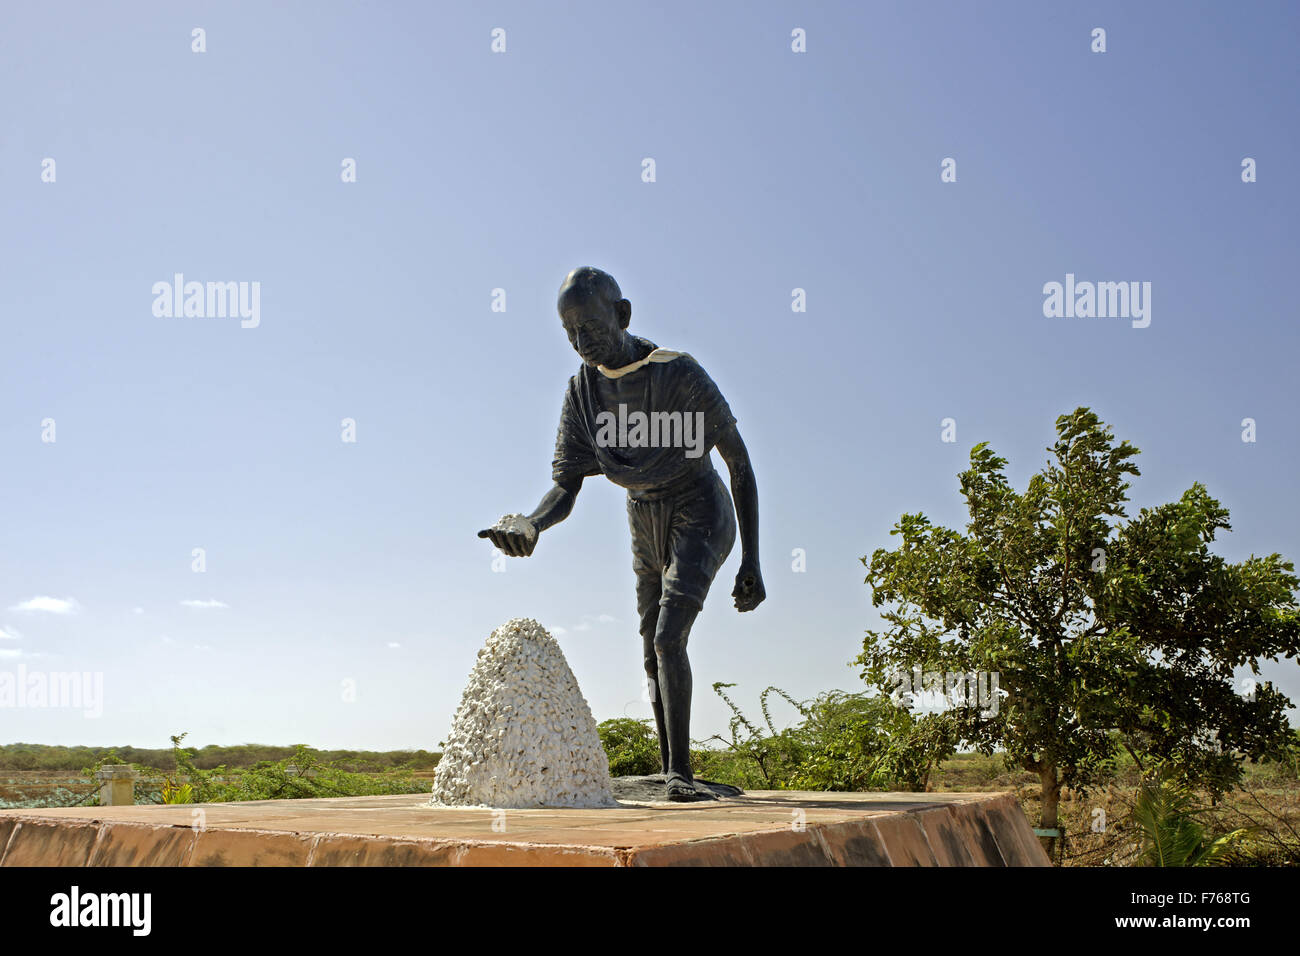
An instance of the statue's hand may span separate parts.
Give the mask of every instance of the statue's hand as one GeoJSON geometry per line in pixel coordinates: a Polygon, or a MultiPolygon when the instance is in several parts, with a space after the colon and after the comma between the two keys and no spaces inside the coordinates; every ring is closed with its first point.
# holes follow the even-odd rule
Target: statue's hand
{"type": "Polygon", "coordinates": [[[736,609],[740,612],[746,612],[754,609],[762,603],[766,596],[765,590],[759,565],[755,562],[742,562],[732,594],[736,609]]]}
{"type": "Polygon", "coordinates": [[[537,526],[523,515],[515,514],[503,516],[492,527],[478,532],[478,537],[489,539],[495,547],[508,556],[521,557],[530,556],[534,551],[539,535],[537,526]]]}

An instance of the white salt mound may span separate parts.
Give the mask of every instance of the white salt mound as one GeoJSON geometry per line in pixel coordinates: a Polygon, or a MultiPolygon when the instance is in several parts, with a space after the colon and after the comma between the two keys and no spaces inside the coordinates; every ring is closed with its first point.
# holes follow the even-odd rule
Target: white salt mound
{"type": "Polygon", "coordinates": [[[502,808],[561,807],[590,808],[618,806],[612,795],[607,757],[601,745],[592,714],[556,640],[534,619],[516,618],[494,631],[478,654],[435,774],[432,804],[502,808]]]}

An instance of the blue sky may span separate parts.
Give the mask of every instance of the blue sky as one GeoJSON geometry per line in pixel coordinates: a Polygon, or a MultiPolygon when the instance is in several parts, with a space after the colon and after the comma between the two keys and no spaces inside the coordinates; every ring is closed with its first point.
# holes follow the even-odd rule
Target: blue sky
{"type": "MultiPolygon", "coordinates": [[[[991,441],[1019,486],[1043,463],[1055,416],[1086,404],[1141,450],[1133,507],[1171,500],[1198,479],[1231,510],[1234,531],[1217,545],[1225,557],[1300,552],[1295,290],[1297,183],[1284,164],[1299,151],[1294,4],[655,4],[389,4],[382,3],[8,4],[0,14],[0,322],[0,667],[103,672],[103,715],[62,708],[0,710],[0,741],[161,746],[182,730],[193,743],[303,742],[322,747],[431,748],[444,738],[475,654],[494,626],[523,615],[554,628],[597,718],[645,715],[624,493],[602,479],[588,479],[573,515],[501,574],[476,531],[504,512],[530,511],[546,489],[564,385],[577,366],[553,306],[564,273],[586,263],[612,272],[633,304],[632,331],[697,357],[726,395],[757,469],[767,604],[740,616],[727,598],[740,556],[733,551],[691,636],[697,739],[725,729],[727,712],[708,685],[727,680],[748,710],[769,683],[800,697],[862,686],[849,662],[876,619],[858,558],[883,545],[904,510],[962,525],[956,477],[976,441],[991,441]],[[1151,321],[1043,317],[1043,285],[1070,273],[1082,280],[1151,282],[1151,321]],[[260,320],[155,317],[152,286],[178,273],[197,281],[259,282],[260,320]],[[23,607],[40,595],[70,602],[65,613],[23,607]],[[1107,52],[1090,52],[1092,28],[1107,30],[1107,52]],[[1258,182],[1241,182],[1242,158],[1257,160],[1258,182]],[[943,158],[956,159],[957,182],[939,181],[943,158]],[[807,53],[791,52],[792,29],[806,29],[807,53]],[[1244,417],[1257,420],[1257,442],[1240,440],[1244,417]],[[356,443],[340,440],[342,418],[356,420],[356,443]],[[806,290],[807,312],[791,312],[792,289],[806,290]],[[206,30],[206,53],[191,52],[193,28],[206,30]],[[492,29],[505,29],[506,52],[490,51],[492,29]],[[956,442],[941,442],[942,419],[956,420],[956,442]],[[356,183],[340,181],[344,158],[356,160],[356,183]],[[191,571],[193,548],[205,549],[206,572],[191,571]],[[794,548],[806,550],[806,573],[791,570],[794,548]]],[[[1293,663],[1264,672],[1300,701],[1293,663]]]]}

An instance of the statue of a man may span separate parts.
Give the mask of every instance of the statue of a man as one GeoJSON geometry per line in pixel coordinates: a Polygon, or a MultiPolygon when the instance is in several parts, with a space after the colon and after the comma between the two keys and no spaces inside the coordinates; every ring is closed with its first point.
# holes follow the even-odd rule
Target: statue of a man
{"type": "Polygon", "coordinates": [[[692,677],[687,654],[688,635],[716,574],[734,546],[738,520],[742,555],[732,595],[738,612],[754,610],[766,597],[759,564],[757,491],[749,457],[727,403],[708,374],[690,355],[657,348],[651,341],[628,333],[632,307],[611,275],[589,266],[570,271],[561,288],[557,305],[565,332],[584,363],[567,384],[552,467],[554,485],[528,517],[478,532],[508,556],[531,556],[540,533],[568,517],[585,477],[601,474],[628,490],[628,509],[645,672],[649,680],[668,800],[685,801],[712,797],[694,786],[689,738],[692,677]],[[713,466],[709,452],[716,446],[730,472],[731,496],[713,466]]]}

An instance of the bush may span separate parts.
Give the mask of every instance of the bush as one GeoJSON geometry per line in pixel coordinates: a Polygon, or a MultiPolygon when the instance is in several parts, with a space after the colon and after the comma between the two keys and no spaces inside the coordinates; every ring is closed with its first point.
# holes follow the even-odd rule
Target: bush
{"type": "Polygon", "coordinates": [[[663,771],[657,733],[650,725],[649,719],[615,718],[600,723],[597,728],[601,743],[608,757],[611,776],[634,776],[658,774],[663,771]]]}
{"type": "Polygon", "coordinates": [[[875,789],[925,791],[938,765],[956,751],[956,730],[951,718],[943,714],[917,717],[885,696],[831,691],[800,703],[777,687],[766,688],[759,697],[763,726],[749,720],[724,690],[734,685],[716,682],[714,689],[732,711],[728,737],[714,736],[724,749],[693,751],[695,775],[749,789],[796,789],[858,791],[875,789]],[[767,703],[773,693],[783,698],[796,709],[802,719],[795,727],[777,731],[767,703]]]}
{"type": "Polygon", "coordinates": [[[1201,866],[1221,864],[1230,860],[1234,852],[1241,849],[1252,828],[1245,827],[1222,833],[1213,833],[1197,817],[1206,811],[1195,806],[1190,790],[1174,780],[1163,779],[1145,782],[1138,792],[1132,816],[1141,836],[1142,851],[1137,864],[1152,867],[1201,866]]]}

